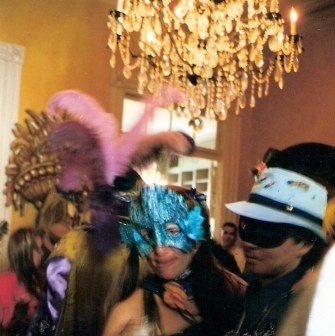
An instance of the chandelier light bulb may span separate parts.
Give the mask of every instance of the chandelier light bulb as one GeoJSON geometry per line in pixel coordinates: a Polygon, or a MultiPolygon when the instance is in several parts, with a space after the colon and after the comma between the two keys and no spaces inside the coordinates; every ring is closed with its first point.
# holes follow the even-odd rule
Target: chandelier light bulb
{"type": "Polygon", "coordinates": [[[270,3],[270,12],[277,12],[278,4],[278,0],[271,0],[270,3]]]}
{"type": "Polygon", "coordinates": [[[282,43],[284,40],[284,36],[283,32],[279,32],[277,36],[278,41],[282,43]]]}
{"type": "Polygon", "coordinates": [[[290,30],[291,35],[296,35],[297,33],[296,28],[296,24],[298,17],[298,15],[295,9],[294,8],[293,6],[290,11],[290,19],[291,23],[290,30]]]}
{"type": "Polygon", "coordinates": [[[124,3],[124,0],[117,0],[117,4],[116,9],[120,12],[122,12],[124,3]]]}
{"type": "Polygon", "coordinates": [[[155,42],[155,35],[154,31],[147,31],[146,34],[146,39],[149,44],[155,42]]]}

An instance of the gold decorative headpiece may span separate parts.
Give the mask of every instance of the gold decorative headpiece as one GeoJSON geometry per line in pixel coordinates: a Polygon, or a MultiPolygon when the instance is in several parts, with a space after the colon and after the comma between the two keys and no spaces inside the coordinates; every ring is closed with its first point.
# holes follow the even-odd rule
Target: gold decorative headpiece
{"type": "Polygon", "coordinates": [[[15,138],[12,142],[10,147],[12,152],[6,167],[7,180],[5,186],[4,194],[6,195],[6,206],[13,205],[15,210],[20,211],[21,215],[24,211],[26,202],[32,203],[37,209],[41,208],[46,197],[50,191],[55,188],[57,174],[62,170],[56,155],[47,152],[45,141],[53,124],[65,119],[65,116],[52,116],[45,112],[38,113],[31,110],[26,110],[29,117],[25,119],[23,125],[17,122],[13,131],[15,138]]]}

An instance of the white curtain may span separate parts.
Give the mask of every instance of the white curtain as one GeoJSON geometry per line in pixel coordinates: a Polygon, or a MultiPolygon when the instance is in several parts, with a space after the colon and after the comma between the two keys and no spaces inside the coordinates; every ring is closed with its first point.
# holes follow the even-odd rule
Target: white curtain
{"type": "Polygon", "coordinates": [[[24,48],[20,46],[6,43],[0,42],[0,135],[1,139],[0,144],[0,220],[4,220],[10,221],[11,209],[5,206],[6,197],[3,193],[6,180],[5,168],[7,164],[10,153],[10,144],[14,137],[12,133],[15,124],[18,120],[18,114],[20,94],[21,74],[21,70],[24,57],[24,48]]]}

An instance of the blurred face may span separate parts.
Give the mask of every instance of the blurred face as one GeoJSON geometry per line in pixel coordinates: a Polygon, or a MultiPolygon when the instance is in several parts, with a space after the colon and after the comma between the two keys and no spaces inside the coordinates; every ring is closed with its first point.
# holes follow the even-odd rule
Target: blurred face
{"type": "Polygon", "coordinates": [[[152,271],[161,278],[165,280],[171,280],[176,278],[182,274],[189,266],[197,249],[196,247],[192,252],[188,253],[184,253],[179,249],[171,247],[165,246],[156,246],[152,252],[148,254],[146,258],[149,265],[152,271]]]}
{"type": "Polygon", "coordinates": [[[38,268],[41,264],[42,259],[43,255],[42,242],[42,238],[40,237],[36,237],[33,251],[33,263],[36,268],[38,268]]]}
{"type": "Polygon", "coordinates": [[[296,268],[300,263],[303,256],[312,248],[313,244],[307,244],[304,242],[297,243],[290,235],[289,231],[285,230],[285,225],[278,225],[266,222],[266,224],[251,220],[242,220],[240,226],[240,236],[242,240],[242,246],[244,250],[246,259],[246,269],[252,273],[259,275],[262,280],[271,282],[281,277],[296,268]]]}
{"type": "Polygon", "coordinates": [[[53,245],[58,242],[61,238],[71,230],[71,224],[65,221],[64,222],[54,223],[50,226],[49,231],[49,238],[53,245]]]}
{"type": "Polygon", "coordinates": [[[236,240],[236,229],[230,226],[224,226],[222,230],[222,243],[225,248],[229,248],[233,246],[236,240]]]}
{"type": "Polygon", "coordinates": [[[259,275],[264,279],[275,280],[294,269],[298,266],[301,260],[302,256],[308,252],[311,246],[306,246],[303,242],[297,243],[291,238],[288,238],[281,246],[274,248],[261,248],[247,242],[241,242],[245,253],[246,261],[246,269],[252,273],[259,275]]]}

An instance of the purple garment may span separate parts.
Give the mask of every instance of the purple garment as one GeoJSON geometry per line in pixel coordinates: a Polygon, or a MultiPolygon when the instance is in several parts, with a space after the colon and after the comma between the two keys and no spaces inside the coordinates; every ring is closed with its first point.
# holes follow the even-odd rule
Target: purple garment
{"type": "Polygon", "coordinates": [[[71,268],[71,263],[67,258],[63,257],[58,257],[51,259],[48,265],[46,273],[48,282],[47,297],[47,302],[50,313],[54,322],[57,323],[62,307],[63,301],[65,297],[67,286],[68,276],[70,272],[71,268]]]}

